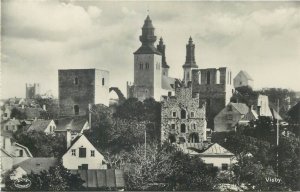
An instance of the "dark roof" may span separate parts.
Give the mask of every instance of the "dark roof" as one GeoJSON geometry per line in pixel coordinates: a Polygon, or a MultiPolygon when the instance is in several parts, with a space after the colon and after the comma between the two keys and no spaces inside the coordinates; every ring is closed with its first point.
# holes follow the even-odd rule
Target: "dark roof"
{"type": "Polygon", "coordinates": [[[287,114],[288,114],[288,115],[291,119],[294,123],[295,122],[300,123],[300,101],[290,109],[287,114]]]}
{"type": "Polygon", "coordinates": [[[71,131],[80,133],[82,129],[87,121],[86,117],[78,117],[70,118],[72,117],[68,118],[58,119],[57,123],[56,124],[56,130],[54,131],[66,131],[68,126],[70,129],[71,127],[71,131]]]}
{"type": "Polygon", "coordinates": [[[93,188],[102,188],[106,187],[115,188],[124,188],[125,186],[124,174],[122,170],[110,169],[99,169],[95,170],[69,170],[74,174],[79,174],[82,180],[86,181],[83,185],[84,187],[93,188]]]}
{"type": "Polygon", "coordinates": [[[142,45],[138,50],[133,53],[136,54],[154,54],[161,55],[161,54],[154,46],[150,45],[142,45]]]}
{"type": "Polygon", "coordinates": [[[234,154],[223,147],[217,143],[213,143],[205,149],[200,155],[203,156],[221,156],[219,155],[224,156],[234,156],[234,154]]]}
{"type": "Polygon", "coordinates": [[[42,120],[38,119],[40,120],[33,121],[31,126],[29,127],[27,131],[31,131],[35,130],[36,131],[40,131],[44,132],[45,130],[52,120],[42,120]]]}
{"type": "Polygon", "coordinates": [[[29,173],[33,172],[34,173],[39,173],[44,170],[49,170],[49,168],[55,166],[58,161],[56,158],[50,157],[52,158],[30,158],[18,164],[16,164],[16,167],[20,167],[29,174],[29,173]]]}

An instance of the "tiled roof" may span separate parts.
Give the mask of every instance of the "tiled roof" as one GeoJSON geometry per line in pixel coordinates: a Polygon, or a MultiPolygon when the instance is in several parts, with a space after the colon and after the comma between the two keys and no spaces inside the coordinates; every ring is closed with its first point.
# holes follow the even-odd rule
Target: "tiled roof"
{"type": "Polygon", "coordinates": [[[217,155],[215,156],[222,155],[228,156],[232,156],[235,155],[217,143],[215,143],[211,145],[200,154],[202,156],[212,156],[210,155],[214,156],[217,155]]]}
{"type": "Polygon", "coordinates": [[[162,76],[162,89],[169,90],[174,90],[174,89],[172,85],[173,85],[175,84],[175,80],[177,79],[165,76],[162,76]]]}
{"type": "Polygon", "coordinates": [[[31,131],[35,130],[36,131],[40,131],[44,132],[45,130],[52,120],[42,120],[38,119],[40,120],[33,121],[31,125],[28,129],[27,131],[31,131]]]}
{"type": "Polygon", "coordinates": [[[244,115],[248,113],[249,109],[249,108],[246,104],[242,103],[230,103],[234,108],[242,114],[244,115]]]}
{"type": "Polygon", "coordinates": [[[44,170],[49,170],[49,168],[55,166],[58,160],[56,158],[50,157],[52,158],[31,158],[21,162],[22,163],[16,164],[16,167],[20,167],[29,174],[29,173],[34,172],[32,173],[37,173],[37,174],[44,170]]]}
{"type": "Polygon", "coordinates": [[[66,118],[60,119],[58,120],[56,125],[57,127],[55,131],[66,131],[68,126],[70,129],[71,127],[71,131],[80,133],[84,126],[87,121],[86,117],[76,117],[72,118],[66,118]]]}
{"type": "Polygon", "coordinates": [[[124,174],[122,170],[108,169],[98,169],[96,170],[71,170],[71,173],[75,174],[77,173],[80,175],[81,179],[85,181],[86,182],[82,185],[88,188],[102,188],[106,187],[115,188],[124,188],[125,186],[124,174]]]}
{"type": "Polygon", "coordinates": [[[298,103],[291,108],[288,112],[288,117],[289,115],[291,119],[295,122],[300,123],[300,100],[298,103]]]}
{"type": "Polygon", "coordinates": [[[133,53],[136,54],[154,54],[161,55],[161,53],[153,46],[146,45],[142,45],[136,52],[133,53]]]}

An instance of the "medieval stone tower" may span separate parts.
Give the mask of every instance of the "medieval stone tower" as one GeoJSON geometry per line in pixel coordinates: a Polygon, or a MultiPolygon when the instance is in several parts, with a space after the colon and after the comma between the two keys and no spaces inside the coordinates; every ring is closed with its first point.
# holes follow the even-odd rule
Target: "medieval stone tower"
{"type": "Polygon", "coordinates": [[[58,70],[59,92],[59,98],[60,116],[69,116],[86,115],[88,108],[89,104],[103,104],[107,106],[109,105],[109,72],[107,71],[96,69],[69,69],[65,70],[58,70]]]}
{"type": "Polygon", "coordinates": [[[226,67],[220,68],[196,69],[192,70],[192,80],[193,94],[199,94],[199,98],[206,101],[206,113],[208,125],[208,128],[214,128],[214,117],[229,103],[232,96],[234,90],[233,86],[232,77],[232,73],[230,69],[226,67]]]}
{"type": "Polygon", "coordinates": [[[36,95],[40,94],[40,85],[37,83],[31,84],[27,84],[26,82],[26,97],[27,99],[31,99],[35,97],[36,95]]]}
{"type": "Polygon", "coordinates": [[[198,68],[197,64],[196,66],[195,55],[195,44],[194,44],[192,39],[190,36],[188,44],[186,46],[186,60],[184,65],[182,66],[183,68],[184,75],[183,80],[186,85],[187,85],[188,82],[192,80],[192,73],[191,75],[192,69],[198,68]]]}
{"type": "Polygon", "coordinates": [[[133,85],[127,83],[127,93],[128,97],[133,97],[137,98],[141,101],[151,97],[158,101],[161,99],[161,96],[169,92],[169,91],[174,92],[174,90],[171,85],[175,83],[175,79],[168,77],[168,73],[169,67],[167,64],[165,54],[165,47],[162,37],[159,42],[156,49],[154,45],[157,38],[154,33],[155,29],[149,16],[148,15],[144,22],[142,29],[142,34],[139,38],[142,44],[140,48],[134,53],[134,81],[133,85]]]}
{"type": "Polygon", "coordinates": [[[200,101],[198,93],[193,96],[192,91],[191,83],[188,83],[188,85],[180,85],[176,82],[175,89],[175,96],[170,96],[164,97],[161,103],[161,142],[168,141],[172,143],[183,144],[196,143],[202,145],[206,138],[206,129],[205,102],[200,101]]]}

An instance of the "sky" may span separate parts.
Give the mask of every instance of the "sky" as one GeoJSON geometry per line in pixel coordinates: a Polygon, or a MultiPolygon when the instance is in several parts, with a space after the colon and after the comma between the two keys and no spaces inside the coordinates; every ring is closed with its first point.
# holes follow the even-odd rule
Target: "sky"
{"type": "Polygon", "coordinates": [[[254,89],[269,87],[287,88],[300,92],[300,2],[284,2],[274,1],[257,2],[233,1],[229,2],[213,1],[184,2],[180,1],[146,1],[142,2],[132,1],[109,1],[35,0],[2,0],[1,45],[1,78],[2,98],[15,97],[25,97],[25,83],[40,83],[41,93],[52,91],[53,96],[58,96],[58,69],[96,68],[110,70],[110,86],[119,87],[126,96],[126,81],[133,82],[133,52],[137,50],[141,44],[139,38],[145,18],[149,14],[155,28],[155,33],[158,38],[162,37],[166,46],[166,56],[167,62],[170,67],[169,76],[183,78],[182,66],[185,61],[186,45],[190,36],[192,37],[196,47],[195,53],[197,65],[201,68],[231,67],[234,76],[241,70],[246,70],[254,80],[254,89]]]}

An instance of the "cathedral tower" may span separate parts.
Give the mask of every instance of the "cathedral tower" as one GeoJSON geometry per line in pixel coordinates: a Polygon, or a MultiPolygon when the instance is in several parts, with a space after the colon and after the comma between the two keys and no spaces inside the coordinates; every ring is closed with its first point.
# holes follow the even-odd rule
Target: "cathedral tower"
{"type": "Polygon", "coordinates": [[[157,49],[162,55],[162,72],[164,76],[168,76],[169,67],[166,61],[165,51],[165,47],[166,47],[164,43],[162,38],[161,37],[158,46],[157,44],[157,49]]]}
{"type": "Polygon", "coordinates": [[[160,100],[161,95],[162,75],[162,66],[161,68],[162,58],[161,53],[155,48],[154,44],[157,38],[154,33],[155,29],[152,24],[149,14],[144,22],[142,29],[142,34],[139,38],[142,44],[140,48],[134,53],[134,86],[132,92],[132,96],[137,98],[142,101],[147,98],[153,97],[156,100],[160,100]]]}
{"type": "Polygon", "coordinates": [[[195,44],[194,44],[192,39],[190,36],[188,44],[186,46],[186,60],[184,66],[183,64],[184,75],[183,80],[185,83],[186,84],[190,81],[192,80],[192,76],[191,72],[193,68],[198,68],[197,64],[196,66],[195,55],[195,44]]]}

